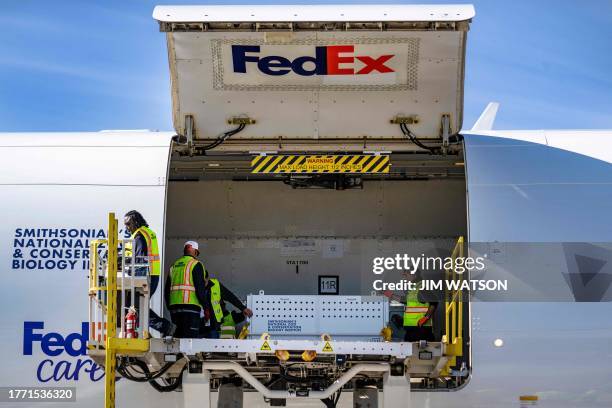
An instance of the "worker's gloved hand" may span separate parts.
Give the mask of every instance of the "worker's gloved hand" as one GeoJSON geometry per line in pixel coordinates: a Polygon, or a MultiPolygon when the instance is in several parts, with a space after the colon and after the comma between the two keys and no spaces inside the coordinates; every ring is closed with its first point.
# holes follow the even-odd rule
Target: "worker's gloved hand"
{"type": "Polygon", "coordinates": [[[421,327],[427,323],[430,319],[429,317],[425,316],[420,319],[419,319],[417,323],[418,327],[421,327]]]}
{"type": "Polygon", "coordinates": [[[243,311],[243,313],[246,317],[250,317],[249,318],[253,316],[253,313],[251,309],[247,308],[246,307],[243,311]]]}

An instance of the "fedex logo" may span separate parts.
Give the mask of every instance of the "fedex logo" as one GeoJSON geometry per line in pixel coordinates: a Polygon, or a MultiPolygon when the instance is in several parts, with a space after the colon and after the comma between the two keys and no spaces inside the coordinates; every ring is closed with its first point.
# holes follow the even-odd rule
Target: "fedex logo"
{"type": "Polygon", "coordinates": [[[51,332],[44,334],[37,332],[44,329],[44,322],[35,322],[25,321],[24,325],[23,350],[24,355],[33,355],[33,344],[36,342],[40,343],[40,347],[43,353],[49,356],[58,356],[64,352],[74,357],[86,354],[86,343],[88,339],[88,322],[81,322],[81,333],[71,333],[64,337],[59,333],[55,332],[51,332]]]}
{"type": "Polygon", "coordinates": [[[84,376],[95,382],[101,380],[104,376],[104,369],[86,356],[86,344],[89,338],[87,321],[81,323],[80,332],[75,332],[64,335],[58,332],[49,331],[45,333],[45,325],[43,321],[25,321],[23,336],[23,355],[30,356],[34,354],[35,343],[39,346],[41,351],[48,357],[54,357],[54,359],[46,358],[39,362],[36,372],[36,376],[39,382],[77,381],[84,376]],[[65,352],[67,357],[63,356],[65,352]]]}
{"type": "Polygon", "coordinates": [[[232,45],[233,72],[238,73],[247,73],[247,68],[249,63],[256,65],[258,70],[266,75],[279,76],[285,75],[291,72],[301,76],[326,75],[364,75],[374,73],[388,73],[395,72],[387,64],[395,55],[383,55],[376,57],[361,55],[355,55],[355,45],[316,46],[314,56],[301,56],[291,60],[282,56],[274,55],[260,56],[261,47],[256,45],[232,45]]]}

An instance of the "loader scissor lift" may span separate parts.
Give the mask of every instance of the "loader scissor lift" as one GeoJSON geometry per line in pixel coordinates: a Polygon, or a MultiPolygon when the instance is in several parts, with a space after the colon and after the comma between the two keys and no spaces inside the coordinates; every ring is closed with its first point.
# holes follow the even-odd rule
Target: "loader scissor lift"
{"type": "MultiPolygon", "coordinates": [[[[185,407],[201,406],[202,401],[211,401],[211,392],[218,392],[218,399],[230,400],[241,404],[244,391],[257,391],[270,402],[291,399],[320,399],[328,406],[334,406],[342,390],[352,390],[357,402],[360,394],[369,393],[369,401],[378,400],[378,390],[383,389],[383,407],[409,406],[411,390],[427,390],[439,383],[461,385],[467,377],[462,358],[464,352],[463,331],[463,296],[462,292],[448,293],[444,311],[446,321],[442,341],[429,343],[345,341],[335,341],[333,337],[316,340],[273,339],[268,336],[258,339],[194,339],[152,338],[147,329],[149,297],[149,284],[147,276],[136,276],[135,269],[144,267],[122,253],[130,239],[118,239],[118,223],[114,213],[110,213],[107,239],[92,241],[90,249],[90,335],[87,354],[105,367],[105,408],[115,407],[115,380],[117,375],[136,381],[149,382],[159,391],[182,390],[185,407]],[[135,299],[139,305],[141,326],[137,338],[125,338],[126,329],[124,323],[127,307],[135,299]],[[277,378],[291,378],[282,388],[269,386],[277,378]],[[289,370],[295,367],[304,375],[299,378],[289,370]],[[305,351],[310,352],[310,359],[302,356],[305,351]],[[279,358],[281,352],[286,353],[286,358],[279,358]],[[308,380],[316,375],[317,381],[308,380]]],[[[463,256],[463,238],[459,239],[452,254],[453,258],[463,256]]],[[[447,279],[462,279],[453,271],[447,271],[447,279]]]]}

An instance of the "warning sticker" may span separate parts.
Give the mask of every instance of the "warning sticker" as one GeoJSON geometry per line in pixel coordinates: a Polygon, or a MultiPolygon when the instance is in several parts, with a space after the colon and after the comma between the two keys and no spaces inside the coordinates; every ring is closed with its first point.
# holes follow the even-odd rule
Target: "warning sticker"
{"type": "Polygon", "coordinates": [[[333,352],[333,349],[329,341],[326,341],[324,347],[322,348],[322,352],[333,352]]]}
{"type": "Polygon", "coordinates": [[[264,342],[261,347],[260,350],[265,351],[271,351],[271,349],[269,345],[268,341],[264,341],[264,342]]]}
{"type": "Polygon", "coordinates": [[[388,173],[390,166],[390,159],[388,155],[322,155],[318,156],[308,155],[304,155],[300,156],[296,155],[260,155],[253,158],[251,164],[251,173],[259,173],[356,173],[360,174],[365,173],[388,173]]]}

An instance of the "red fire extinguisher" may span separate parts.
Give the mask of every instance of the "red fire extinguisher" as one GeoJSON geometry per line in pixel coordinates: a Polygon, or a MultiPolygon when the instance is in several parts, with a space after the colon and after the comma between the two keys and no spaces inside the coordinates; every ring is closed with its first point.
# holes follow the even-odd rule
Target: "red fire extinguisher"
{"type": "Polygon", "coordinates": [[[125,338],[137,338],[138,334],[136,330],[137,328],[137,313],[135,307],[131,306],[128,311],[125,317],[125,338]]]}

